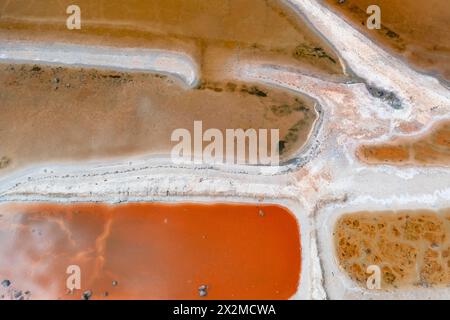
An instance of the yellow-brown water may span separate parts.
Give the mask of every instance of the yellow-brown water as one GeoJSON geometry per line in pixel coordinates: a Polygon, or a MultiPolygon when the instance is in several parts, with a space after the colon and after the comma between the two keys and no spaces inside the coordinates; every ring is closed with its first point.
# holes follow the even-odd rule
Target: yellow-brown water
{"type": "Polygon", "coordinates": [[[186,89],[166,76],[135,73],[122,73],[92,70],[24,65],[0,65],[0,175],[36,163],[143,155],[169,155],[176,144],[171,141],[172,131],[180,128],[187,129],[193,138],[194,121],[202,121],[204,131],[211,128],[219,129],[226,138],[225,129],[279,129],[281,159],[287,160],[295,154],[308,138],[317,116],[312,102],[290,92],[249,83],[229,82],[205,82],[197,89],[186,89]]]}
{"type": "Polygon", "coordinates": [[[130,1],[114,0],[82,0],[75,2],[81,9],[81,30],[67,30],[66,23],[68,16],[65,9],[74,2],[67,0],[50,0],[42,1],[18,0],[12,1],[0,0],[0,38],[19,40],[43,40],[85,44],[106,45],[125,47],[144,47],[177,50],[183,51],[191,55],[200,64],[204,76],[222,78],[224,69],[244,58],[255,60],[259,59],[275,63],[299,65],[309,71],[330,74],[342,74],[342,69],[338,59],[329,46],[323,41],[301,20],[300,16],[280,1],[266,0],[233,0],[229,1],[217,0],[134,0],[130,1]]]}
{"type": "Polygon", "coordinates": [[[354,26],[386,48],[390,49],[399,54],[408,62],[416,66],[419,70],[438,75],[444,79],[450,80],[450,2],[446,0],[429,0],[425,1],[409,0],[346,0],[341,3],[336,0],[324,0],[324,2],[351,21],[354,26]],[[369,5],[378,5],[381,10],[381,30],[368,30],[366,23],[369,16],[366,12],[369,5]]]}
{"type": "Polygon", "coordinates": [[[445,121],[439,123],[432,128],[430,132],[417,137],[403,138],[396,138],[392,141],[384,144],[362,146],[358,149],[357,154],[360,159],[366,163],[375,164],[408,165],[433,166],[450,166],[450,122],[445,121]]]}
{"type": "Polygon", "coordinates": [[[450,209],[440,210],[441,211],[422,210],[387,211],[383,212],[359,212],[343,215],[336,223],[334,235],[337,258],[341,268],[346,272],[348,276],[362,286],[366,287],[366,282],[370,274],[366,273],[368,266],[373,265],[380,267],[382,277],[381,285],[382,289],[410,287],[446,286],[450,285],[450,209]]]}

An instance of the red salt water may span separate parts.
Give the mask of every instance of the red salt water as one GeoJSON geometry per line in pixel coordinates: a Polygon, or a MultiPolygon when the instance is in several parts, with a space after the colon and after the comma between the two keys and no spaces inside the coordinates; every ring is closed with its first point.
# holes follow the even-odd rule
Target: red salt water
{"type": "Polygon", "coordinates": [[[87,204],[60,205],[54,204],[11,204],[0,206],[0,280],[7,279],[12,282],[11,287],[23,292],[30,291],[31,299],[80,299],[84,291],[91,291],[93,299],[289,299],[297,290],[300,274],[301,252],[299,230],[295,217],[285,208],[275,205],[221,204],[171,204],[143,203],[121,205],[87,204]],[[70,265],[79,266],[81,271],[81,289],[69,294],[65,282],[70,275],[65,272],[70,265]]]}

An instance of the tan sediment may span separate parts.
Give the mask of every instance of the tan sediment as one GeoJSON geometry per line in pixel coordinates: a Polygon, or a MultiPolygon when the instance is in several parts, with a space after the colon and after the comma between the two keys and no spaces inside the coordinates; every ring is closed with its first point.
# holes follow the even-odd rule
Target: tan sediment
{"type": "Polygon", "coordinates": [[[281,160],[288,160],[297,153],[308,138],[317,117],[313,102],[297,94],[282,90],[250,83],[231,82],[202,82],[197,89],[188,89],[166,76],[139,73],[110,72],[76,68],[72,69],[34,65],[0,65],[0,104],[1,108],[0,127],[1,138],[0,151],[1,175],[32,164],[109,158],[114,157],[119,158],[144,155],[170,157],[171,150],[178,143],[171,141],[172,131],[181,128],[188,129],[194,141],[194,121],[202,121],[203,132],[211,128],[219,129],[226,138],[225,129],[269,129],[279,129],[282,145],[276,147],[281,151],[281,160]]]}
{"type": "Polygon", "coordinates": [[[340,265],[350,278],[365,288],[369,274],[365,272],[370,265],[377,265],[381,271],[381,289],[439,286],[446,286],[450,284],[450,209],[440,210],[441,211],[422,210],[387,211],[383,212],[357,212],[349,214],[345,214],[337,221],[334,232],[334,238],[337,258],[340,265]]]}
{"type": "Polygon", "coordinates": [[[403,137],[399,138],[395,138],[390,142],[384,144],[364,145],[358,148],[357,153],[359,159],[367,163],[372,164],[412,165],[427,166],[450,166],[450,122],[445,121],[437,124],[427,133],[420,136],[407,138],[403,137]]]}
{"type": "Polygon", "coordinates": [[[408,63],[412,63],[418,69],[425,72],[435,74],[448,81],[450,80],[450,35],[448,31],[450,27],[450,3],[446,0],[411,1],[397,0],[345,0],[342,4],[335,0],[324,0],[325,3],[344,16],[358,29],[381,45],[402,56],[408,63]],[[378,30],[369,30],[366,25],[369,15],[365,12],[370,5],[378,5],[381,10],[382,27],[378,30]]]}
{"type": "Polygon", "coordinates": [[[0,0],[0,38],[7,40],[52,41],[91,45],[149,48],[183,51],[193,57],[201,67],[203,76],[216,79],[222,77],[229,67],[243,58],[268,61],[279,64],[300,65],[306,70],[323,74],[342,75],[342,68],[338,58],[331,48],[291,9],[280,1],[239,0],[229,1],[216,0],[208,1],[192,0],[142,1],[101,0],[97,1],[81,0],[76,3],[81,8],[82,30],[68,30],[66,26],[67,17],[66,8],[74,3],[68,0],[33,1],[12,1],[0,0]]]}

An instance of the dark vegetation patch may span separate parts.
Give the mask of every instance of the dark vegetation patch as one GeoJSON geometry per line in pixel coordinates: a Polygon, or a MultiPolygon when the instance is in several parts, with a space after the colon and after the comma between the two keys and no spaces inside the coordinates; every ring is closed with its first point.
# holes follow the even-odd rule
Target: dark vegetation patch
{"type": "Polygon", "coordinates": [[[288,131],[284,138],[279,142],[279,154],[281,155],[292,147],[292,145],[296,143],[299,137],[300,132],[304,127],[308,125],[306,118],[296,122],[288,131]]]}
{"type": "Polygon", "coordinates": [[[295,112],[308,112],[309,108],[302,102],[297,98],[295,98],[295,103],[291,105],[286,104],[280,105],[275,105],[271,106],[271,110],[276,116],[281,117],[290,115],[295,112]]]}
{"type": "Polygon", "coordinates": [[[260,97],[267,97],[269,94],[256,86],[248,86],[244,84],[238,84],[230,82],[224,83],[218,82],[214,82],[202,81],[197,88],[199,90],[211,90],[217,92],[224,92],[222,91],[232,92],[239,91],[243,93],[260,97]]]}
{"type": "Polygon", "coordinates": [[[5,156],[4,156],[0,158],[0,169],[3,169],[9,166],[11,162],[11,159],[5,156]]]}
{"type": "Polygon", "coordinates": [[[255,86],[252,86],[248,88],[247,86],[243,85],[240,91],[246,93],[260,97],[267,97],[267,93],[261,90],[255,86]]]}
{"type": "Polygon", "coordinates": [[[331,57],[322,47],[318,47],[312,46],[305,44],[299,44],[295,49],[293,53],[294,58],[299,59],[306,58],[304,57],[311,58],[323,59],[327,59],[330,61],[334,64],[336,64],[336,60],[331,57]]]}
{"type": "Polygon", "coordinates": [[[373,86],[366,85],[367,89],[372,96],[374,97],[382,100],[389,104],[392,108],[398,110],[403,108],[401,100],[392,92],[373,86]]]}

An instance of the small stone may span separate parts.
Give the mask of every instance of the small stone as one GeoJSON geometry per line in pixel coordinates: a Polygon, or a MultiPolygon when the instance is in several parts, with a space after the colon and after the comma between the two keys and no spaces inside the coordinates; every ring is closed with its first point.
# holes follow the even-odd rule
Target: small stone
{"type": "Polygon", "coordinates": [[[22,291],[15,291],[13,297],[14,295],[14,298],[18,300],[22,300],[23,299],[22,295],[22,291]]]}
{"type": "Polygon", "coordinates": [[[11,281],[6,279],[2,281],[1,284],[2,286],[6,288],[10,286],[11,285],[11,281]]]}
{"type": "Polygon", "coordinates": [[[118,281],[114,280],[113,282],[112,280],[112,285],[115,286],[119,285],[118,284],[118,281]]]}
{"type": "Polygon", "coordinates": [[[260,217],[264,217],[265,215],[264,211],[261,209],[259,209],[259,215],[260,217]]]}
{"type": "Polygon", "coordinates": [[[202,297],[206,297],[208,293],[207,291],[208,287],[207,285],[202,285],[198,288],[199,292],[199,296],[202,297]]]}
{"type": "Polygon", "coordinates": [[[90,299],[92,296],[92,291],[88,290],[84,292],[82,296],[82,299],[85,300],[90,300],[90,299]]]}

